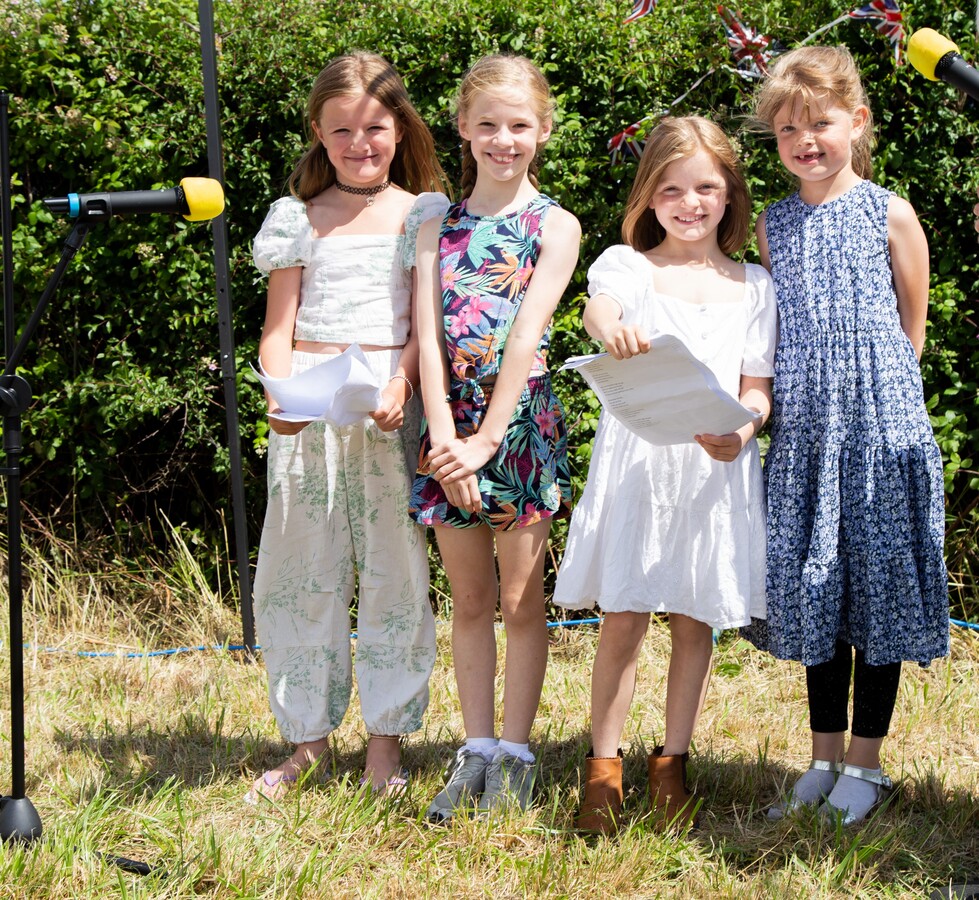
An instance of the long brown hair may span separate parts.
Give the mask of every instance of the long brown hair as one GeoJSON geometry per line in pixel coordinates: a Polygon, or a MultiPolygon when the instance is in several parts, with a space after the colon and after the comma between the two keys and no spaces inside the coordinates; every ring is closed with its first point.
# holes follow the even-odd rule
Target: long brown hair
{"type": "Polygon", "coordinates": [[[702,150],[708,153],[724,172],[729,201],[717,231],[718,244],[723,253],[730,256],[743,246],[750,226],[751,210],[750,196],[738,157],[728,137],[715,123],[698,116],[664,118],[649,135],[627,203],[622,226],[622,241],[641,252],[651,249],[664,241],[666,233],[650,204],[666,169],[671,163],[687,158],[702,150]]]}
{"type": "MultiPolygon", "coordinates": [[[[456,102],[457,117],[462,118],[467,114],[476,96],[487,93],[495,95],[509,94],[515,91],[525,95],[542,125],[551,126],[556,105],[551,95],[548,81],[538,67],[527,58],[508,54],[497,54],[482,57],[467,71],[460,84],[456,102]]],[[[476,163],[468,140],[462,140],[462,162],[461,193],[463,198],[469,197],[476,183],[476,163]]],[[[528,175],[535,188],[539,187],[537,176],[539,162],[536,155],[528,170],[528,175]]],[[[542,148],[545,141],[539,145],[538,150],[542,148]]]]}
{"type": "Polygon", "coordinates": [[[777,58],[755,96],[750,123],[756,128],[770,134],[774,133],[774,118],[787,105],[791,107],[801,102],[806,113],[812,107],[818,107],[829,100],[852,115],[861,106],[867,108],[868,118],[864,132],[852,143],[852,167],[858,176],[865,179],[872,178],[873,123],[868,98],[860,77],[859,69],[848,49],[844,47],[813,46],[797,48],[777,58]]]}
{"type": "Polygon", "coordinates": [[[400,76],[391,64],[381,56],[365,52],[355,52],[333,59],[316,78],[307,103],[307,123],[311,132],[310,145],[295,167],[288,181],[290,192],[300,200],[308,201],[335,183],[336,174],[324,147],[312,131],[312,123],[318,120],[325,102],[334,97],[365,93],[373,97],[393,114],[402,132],[390,170],[390,180],[411,192],[434,191],[449,193],[448,180],[436,157],[434,141],[428,128],[412,104],[400,76]]]}

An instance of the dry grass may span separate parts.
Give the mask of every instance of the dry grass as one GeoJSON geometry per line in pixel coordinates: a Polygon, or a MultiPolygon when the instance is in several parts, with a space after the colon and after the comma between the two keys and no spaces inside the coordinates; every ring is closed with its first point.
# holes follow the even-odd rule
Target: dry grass
{"type": "MultiPolygon", "coordinates": [[[[529,815],[489,824],[464,820],[444,830],[427,827],[419,816],[441,782],[441,767],[463,733],[450,671],[447,622],[438,627],[441,652],[425,731],[411,737],[405,760],[414,773],[410,795],[400,806],[374,800],[356,789],[363,753],[364,733],[353,708],[325,765],[281,804],[246,807],[240,800],[251,779],[284,754],[266,704],[264,670],[233,652],[208,651],[153,658],[79,658],[77,650],[124,652],[239,641],[239,623],[201,579],[192,554],[177,540],[172,563],[152,573],[80,576],[67,558],[29,561],[34,579],[27,596],[28,792],[44,823],[45,837],[34,845],[0,847],[0,897],[60,898],[96,896],[254,898],[373,897],[726,898],[811,897],[920,898],[950,882],[979,881],[979,635],[955,629],[952,656],[927,670],[907,666],[884,766],[901,785],[887,808],[859,830],[840,831],[805,816],[771,825],[758,813],[806,763],[809,746],[801,668],[776,662],[728,636],[717,650],[713,683],[692,756],[692,775],[704,803],[701,829],[682,839],[659,835],[648,827],[643,755],[661,733],[669,639],[665,627],[653,625],[645,647],[639,689],[626,734],[627,822],[617,839],[585,839],[570,832],[587,738],[589,671],[598,635],[593,628],[554,631],[551,661],[535,738],[543,765],[538,803],[529,815]],[[148,878],[128,874],[107,863],[101,854],[143,860],[155,867],[148,878]]],[[[9,743],[0,760],[0,785],[10,784],[9,743]]],[[[6,701],[0,729],[10,732],[6,701]]],[[[1,665],[9,665],[5,633],[1,665]]]]}

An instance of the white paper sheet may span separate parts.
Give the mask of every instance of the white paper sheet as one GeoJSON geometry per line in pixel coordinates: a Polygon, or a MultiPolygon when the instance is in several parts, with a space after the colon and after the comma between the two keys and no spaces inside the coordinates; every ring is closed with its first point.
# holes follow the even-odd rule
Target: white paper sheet
{"type": "Polygon", "coordinates": [[[355,424],[377,408],[381,400],[380,388],[359,345],[353,344],[342,353],[329,356],[321,363],[291,377],[279,378],[267,375],[261,365],[255,370],[258,378],[280,409],[280,413],[269,413],[270,417],[284,421],[303,422],[322,420],[339,427],[355,424]]]}
{"type": "Polygon", "coordinates": [[[561,369],[579,371],[598,397],[605,410],[639,437],[655,445],[691,443],[696,434],[727,434],[760,417],[722,389],[710,369],[694,357],[679,339],[669,334],[652,339],[650,352],[619,361],[607,353],[569,358],[561,369]]]}

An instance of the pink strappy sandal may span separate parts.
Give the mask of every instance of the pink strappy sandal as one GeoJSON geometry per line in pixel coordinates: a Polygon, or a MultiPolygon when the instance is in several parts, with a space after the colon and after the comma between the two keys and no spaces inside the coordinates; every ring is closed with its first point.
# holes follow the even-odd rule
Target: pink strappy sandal
{"type": "Polygon", "coordinates": [[[271,771],[266,771],[261,778],[265,790],[256,789],[255,785],[244,795],[244,802],[251,805],[257,805],[261,797],[273,802],[282,799],[288,792],[291,786],[298,782],[300,775],[296,774],[283,773],[277,777],[273,776],[271,771]]]}

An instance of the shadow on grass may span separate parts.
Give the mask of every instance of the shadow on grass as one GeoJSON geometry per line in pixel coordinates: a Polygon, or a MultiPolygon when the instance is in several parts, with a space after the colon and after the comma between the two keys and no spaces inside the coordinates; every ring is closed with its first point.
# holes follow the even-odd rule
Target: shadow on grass
{"type": "MultiPolygon", "coordinates": [[[[802,772],[760,756],[724,759],[707,752],[692,754],[687,778],[701,804],[698,827],[682,836],[664,836],[656,829],[648,798],[646,756],[651,747],[636,746],[625,755],[623,770],[625,794],[621,832],[613,841],[698,853],[719,860],[730,871],[748,878],[790,867],[830,871],[830,880],[843,887],[869,872],[882,884],[924,879],[931,886],[976,881],[979,867],[979,800],[967,790],[947,788],[938,773],[905,777],[885,804],[860,827],[844,829],[822,820],[815,811],[802,811],[779,822],[768,821],[763,812],[802,772]]],[[[81,804],[96,796],[107,784],[131,802],[179,784],[194,789],[238,779],[243,789],[263,771],[276,765],[291,751],[288,743],[249,733],[230,736],[201,719],[188,714],[177,730],[94,735],[59,733],[55,739],[67,758],[82,754],[89,771],[101,772],[103,777],[78,780],[81,804]]],[[[582,792],[584,760],[590,740],[585,733],[555,742],[545,736],[536,746],[540,766],[533,813],[527,827],[568,845],[581,841],[585,853],[607,839],[576,834],[573,823],[582,792]]],[[[459,745],[459,736],[444,729],[412,739],[403,750],[403,761],[413,776],[412,795],[402,814],[419,821],[429,792],[437,791],[445,767],[459,745]]],[[[357,784],[364,761],[364,747],[331,745],[317,772],[304,783],[303,792],[333,791],[338,783],[357,784]]]]}
{"type": "MultiPolygon", "coordinates": [[[[236,736],[225,735],[204,721],[187,716],[179,731],[159,731],[151,728],[123,734],[77,735],[60,732],[56,734],[55,741],[67,757],[83,755],[89,764],[102,772],[104,781],[123,794],[136,798],[153,793],[175,783],[192,789],[205,788],[223,780],[240,778],[243,791],[261,774],[282,762],[292,751],[292,746],[286,742],[247,732],[236,736]]],[[[321,759],[316,771],[308,781],[309,788],[347,777],[359,779],[364,763],[364,748],[347,749],[333,743],[321,759]]],[[[86,779],[82,787],[82,802],[100,790],[96,779],[86,779]]]]}
{"type": "MultiPolygon", "coordinates": [[[[962,789],[948,790],[936,774],[904,778],[887,799],[861,826],[846,828],[822,818],[816,810],[803,810],[778,822],[766,819],[765,810],[802,772],[764,758],[720,759],[709,754],[693,754],[688,765],[688,782],[700,804],[697,827],[682,835],[664,836],[656,827],[648,796],[646,756],[651,747],[637,747],[626,754],[623,766],[624,803],[620,833],[611,841],[637,841],[662,846],[673,841],[680,849],[684,844],[723,861],[727,869],[747,877],[795,866],[818,870],[829,867],[831,880],[842,887],[870,871],[883,883],[905,882],[909,872],[933,885],[979,881],[979,799],[962,789]]],[[[542,772],[539,803],[552,830],[574,834],[574,815],[582,793],[584,761],[589,737],[547,745],[541,752],[542,772]]],[[[594,849],[607,839],[601,836],[579,834],[580,840],[594,849]]]]}

